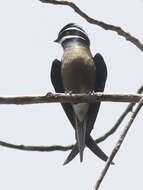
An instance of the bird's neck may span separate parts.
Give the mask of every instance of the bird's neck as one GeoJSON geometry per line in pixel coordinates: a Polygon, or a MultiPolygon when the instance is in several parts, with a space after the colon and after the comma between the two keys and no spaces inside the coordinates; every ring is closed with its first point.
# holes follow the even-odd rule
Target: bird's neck
{"type": "Polygon", "coordinates": [[[86,59],[90,59],[92,57],[90,49],[86,45],[84,46],[83,44],[79,43],[71,43],[69,44],[65,47],[64,52],[63,58],[66,60],[73,59],[77,59],[79,57],[83,58],[81,57],[83,57],[86,62],[86,59]]]}
{"type": "Polygon", "coordinates": [[[80,46],[84,47],[89,48],[89,46],[86,42],[86,41],[79,38],[75,38],[71,39],[67,39],[66,41],[63,42],[65,43],[62,43],[63,48],[65,49],[72,46],[80,46]]]}

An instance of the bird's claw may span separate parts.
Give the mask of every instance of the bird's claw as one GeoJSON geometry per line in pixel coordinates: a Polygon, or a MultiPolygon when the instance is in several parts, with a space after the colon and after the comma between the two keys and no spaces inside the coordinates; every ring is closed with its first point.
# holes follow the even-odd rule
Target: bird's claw
{"type": "Polygon", "coordinates": [[[44,96],[47,96],[48,97],[53,95],[53,93],[49,92],[44,96]]]}
{"type": "Polygon", "coordinates": [[[89,95],[95,95],[95,91],[93,90],[89,92],[89,95]]]}
{"type": "Polygon", "coordinates": [[[65,94],[68,95],[72,95],[72,91],[66,91],[65,94]]]}

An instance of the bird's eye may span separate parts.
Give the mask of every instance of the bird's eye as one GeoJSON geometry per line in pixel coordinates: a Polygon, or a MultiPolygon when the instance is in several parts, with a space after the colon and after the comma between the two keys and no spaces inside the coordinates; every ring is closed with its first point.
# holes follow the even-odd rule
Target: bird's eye
{"type": "Polygon", "coordinates": [[[70,33],[70,31],[67,31],[68,36],[70,33]]]}

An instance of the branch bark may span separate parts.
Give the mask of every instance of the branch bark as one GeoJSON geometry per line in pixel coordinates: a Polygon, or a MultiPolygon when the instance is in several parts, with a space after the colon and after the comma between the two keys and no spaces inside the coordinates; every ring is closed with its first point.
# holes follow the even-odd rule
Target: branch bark
{"type": "Polygon", "coordinates": [[[119,139],[116,144],[116,145],[113,150],[109,158],[108,159],[106,164],[105,167],[101,173],[101,174],[95,186],[95,190],[98,190],[100,185],[108,170],[115,156],[119,150],[124,140],[126,135],[132,124],[139,111],[143,105],[143,97],[139,102],[134,112],[132,112],[132,114],[130,118],[130,119],[125,127],[125,128],[122,133],[119,139]]]}
{"type": "Polygon", "coordinates": [[[43,96],[32,96],[14,97],[0,97],[0,104],[15,104],[20,105],[29,104],[48,103],[54,103],[58,102],[65,103],[79,103],[83,102],[92,103],[101,101],[118,102],[133,102],[135,103],[139,101],[143,96],[143,95],[137,94],[124,94],[108,94],[97,92],[99,93],[85,94],[73,94],[55,93],[48,93],[47,95],[43,96]]]}
{"type": "Polygon", "coordinates": [[[74,3],[70,1],[54,0],[38,0],[44,3],[52,4],[57,5],[63,5],[71,7],[74,11],[88,22],[92,24],[93,24],[97,25],[106,30],[114,31],[115,32],[119,35],[123,37],[127,40],[129,41],[142,51],[143,51],[143,45],[137,38],[133,36],[129,33],[123,30],[121,27],[112,25],[98,20],[96,20],[91,17],[90,17],[83,11],[74,3]]]}
{"type": "MultiPolygon", "coordinates": [[[[47,146],[33,146],[17,145],[13,144],[2,141],[0,141],[0,146],[22,150],[29,151],[42,151],[40,152],[47,151],[47,152],[54,151],[67,151],[71,149],[75,145],[63,146],[59,145],[47,146]]],[[[96,143],[99,143],[105,140],[116,131],[123,120],[130,111],[132,111],[133,107],[134,107],[135,103],[130,103],[125,110],[121,115],[113,127],[106,133],[100,137],[95,140],[96,143]]],[[[138,89],[137,93],[140,94],[143,92],[143,86],[142,86],[138,89]]]]}
{"type": "Polygon", "coordinates": [[[16,149],[27,151],[37,151],[44,152],[59,151],[66,151],[72,149],[73,145],[65,146],[56,145],[50,146],[34,146],[18,145],[9,143],[2,141],[0,141],[0,145],[6,147],[16,149]]]}

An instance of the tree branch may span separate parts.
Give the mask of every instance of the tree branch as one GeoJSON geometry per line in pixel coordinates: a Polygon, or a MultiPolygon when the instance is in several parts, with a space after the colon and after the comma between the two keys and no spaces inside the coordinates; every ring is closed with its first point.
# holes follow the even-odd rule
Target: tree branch
{"type": "MultiPolygon", "coordinates": [[[[63,146],[58,145],[48,146],[33,146],[17,145],[13,144],[2,141],[0,141],[0,145],[5,147],[19,149],[19,150],[32,151],[42,151],[40,152],[47,151],[47,152],[54,151],[67,151],[71,149],[75,145],[63,146]]],[[[113,127],[106,133],[102,136],[96,139],[95,142],[98,143],[99,143],[105,140],[116,131],[119,126],[127,114],[131,111],[132,111],[133,107],[134,107],[135,103],[130,103],[127,107],[126,109],[121,115],[113,127]]],[[[137,92],[139,94],[141,94],[143,91],[143,86],[141,86],[137,92]]]]}
{"type": "Polygon", "coordinates": [[[50,146],[31,146],[21,145],[17,145],[9,143],[2,141],[0,141],[0,145],[6,147],[16,149],[28,151],[37,151],[44,152],[59,151],[66,151],[72,149],[73,145],[65,146],[56,145],[50,146]]]}
{"type": "MultiPolygon", "coordinates": [[[[112,128],[106,133],[97,139],[96,138],[96,143],[99,143],[105,140],[117,130],[119,126],[127,115],[128,113],[132,111],[134,106],[135,106],[135,103],[130,103],[125,110],[121,115],[112,128]]],[[[143,93],[143,86],[141,86],[137,91],[138,95],[139,94],[143,93]]]]}
{"type": "Polygon", "coordinates": [[[114,31],[115,32],[119,35],[123,37],[127,40],[134,44],[134,45],[142,51],[143,51],[143,44],[138,40],[140,39],[138,39],[122,29],[121,27],[112,25],[110,24],[108,24],[104,22],[96,20],[91,17],[90,17],[84,12],[74,3],[70,1],[54,0],[40,0],[41,2],[46,3],[58,5],[65,5],[71,7],[74,11],[88,22],[92,24],[98,25],[99,26],[106,30],[114,31]]]}
{"type": "Polygon", "coordinates": [[[139,111],[143,105],[143,97],[139,102],[134,112],[132,112],[132,114],[130,118],[130,119],[125,127],[125,128],[122,133],[118,141],[117,141],[116,145],[107,161],[107,162],[105,166],[105,167],[101,173],[101,174],[95,186],[95,190],[98,190],[100,185],[108,170],[115,156],[119,150],[124,140],[126,135],[132,124],[139,111]]]}
{"type": "Polygon", "coordinates": [[[45,96],[32,96],[14,97],[0,97],[0,104],[15,104],[20,105],[29,104],[48,103],[54,103],[58,102],[65,103],[79,103],[83,102],[92,103],[101,101],[118,102],[133,102],[135,103],[139,101],[143,96],[143,95],[137,94],[115,94],[108,94],[97,92],[99,93],[85,94],[73,94],[55,93],[49,93],[45,96]]]}

